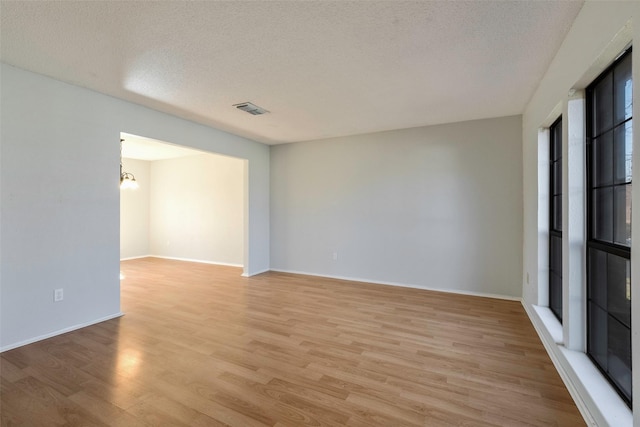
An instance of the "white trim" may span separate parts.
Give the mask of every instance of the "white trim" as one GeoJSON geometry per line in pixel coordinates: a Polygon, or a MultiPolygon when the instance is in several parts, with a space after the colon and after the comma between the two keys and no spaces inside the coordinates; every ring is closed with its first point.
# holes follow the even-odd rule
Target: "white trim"
{"type": "MultiPolygon", "coordinates": [[[[550,199],[550,129],[547,127],[538,130],[537,137],[537,153],[538,157],[537,168],[538,173],[537,178],[538,189],[537,212],[537,265],[536,276],[532,282],[537,284],[537,290],[535,299],[535,303],[542,306],[549,306],[549,259],[550,199]]],[[[556,116],[554,122],[558,117],[556,116]]]]}
{"type": "Polygon", "coordinates": [[[155,255],[148,255],[147,257],[164,259],[171,260],[190,262],[207,264],[214,265],[243,268],[244,267],[242,264],[228,263],[211,261],[194,259],[184,258],[178,257],[174,257],[155,255]]]}
{"type": "Polygon", "coordinates": [[[20,347],[63,334],[99,323],[119,317],[123,316],[125,314],[123,312],[119,312],[114,314],[98,319],[92,321],[86,322],[69,327],[33,338],[16,343],[7,345],[0,348],[0,353],[20,347]]]}
{"type": "Polygon", "coordinates": [[[527,304],[523,301],[523,306],[556,369],[588,426],[602,426],[629,427],[633,426],[633,414],[593,364],[585,353],[566,349],[563,345],[556,344],[544,320],[545,316],[539,313],[551,310],[546,307],[540,307],[527,304]]]}
{"type": "Polygon", "coordinates": [[[291,270],[279,269],[272,269],[270,271],[286,273],[303,275],[327,278],[349,281],[401,287],[419,289],[425,290],[450,293],[473,296],[499,299],[515,301],[522,301],[522,297],[516,297],[496,294],[453,289],[446,289],[429,287],[412,284],[392,282],[378,281],[362,278],[328,275],[291,270]]]}
{"type": "Polygon", "coordinates": [[[244,273],[244,272],[240,275],[243,277],[250,277],[261,274],[271,271],[270,269],[266,269],[252,273],[244,273]]]}
{"type": "Polygon", "coordinates": [[[547,333],[551,338],[554,343],[558,345],[564,345],[563,332],[563,324],[557,319],[555,315],[548,306],[534,306],[533,307],[541,321],[544,325],[547,333]]]}
{"type": "Polygon", "coordinates": [[[120,261],[125,261],[137,259],[152,257],[152,255],[140,255],[142,256],[137,256],[122,258],[120,258],[120,261]]]}
{"type": "Polygon", "coordinates": [[[586,272],[586,214],[587,210],[586,197],[587,192],[586,183],[586,153],[585,134],[586,122],[585,91],[576,90],[566,102],[563,117],[563,130],[562,167],[564,176],[562,186],[562,231],[562,274],[563,328],[563,343],[567,349],[584,353],[586,349],[587,323],[586,306],[587,297],[586,272]]]}
{"type": "Polygon", "coordinates": [[[527,304],[523,300],[522,304],[524,309],[533,325],[545,348],[551,360],[568,390],[585,421],[589,425],[598,426],[588,407],[572,381],[569,374],[563,367],[554,349],[557,348],[557,341],[544,325],[542,318],[538,315],[536,307],[543,308],[535,305],[532,309],[536,310],[536,316],[533,316],[527,304]]]}

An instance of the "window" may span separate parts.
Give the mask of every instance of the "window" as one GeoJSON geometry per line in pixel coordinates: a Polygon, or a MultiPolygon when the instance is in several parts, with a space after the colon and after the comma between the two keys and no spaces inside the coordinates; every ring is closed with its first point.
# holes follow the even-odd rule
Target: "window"
{"type": "Polygon", "coordinates": [[[631,273],[630,260],[631,226],[632,116],[632,90],[631,57],[629,50],[617,60],[587,88],[587,248],[587,353],[630,406],[631,399],[631,302],[630,285],[631,273]]]}
{"type": "Polygon", "coordinates": [[[550,183],[549,256],[549,307],[561,323],[562,321],[562,118],[559,118],[550,128],[550,183]]]}

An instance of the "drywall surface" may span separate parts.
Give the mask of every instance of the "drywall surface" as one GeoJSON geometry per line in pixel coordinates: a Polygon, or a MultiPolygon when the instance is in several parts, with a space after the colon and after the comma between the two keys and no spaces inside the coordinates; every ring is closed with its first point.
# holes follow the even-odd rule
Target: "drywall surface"
{"type": "Polygon", "coordinates": [[[1,63],[0,75],[2,92],[0,193],[1,229],[0,349],[6,349],[112,316],[120,314],[119,283],[119,132],[134,134],[248,160],[248,168],[245,192],[247,217],[244,272],[251,274],[269,269],[269,147],[246,139],[26,71],[1,63]],[[64,288],[64,301],[53,303],[53,293],[58,288],[64,288]]]}
{"type": "Polygon", "coordinates": [[[151,254],[161,256],[235,265],[243,265],[243,203],[244,169],[243,161],[235,158],[203,154],[173,159],[155,161],[151,163],[151,193],[150,240],[151,254]]]}
{"type": "Polygon", "coordinates": [[[521,183],[521,117],[515,116],[291,144],[271,147],[271,266],[275,269],[407,285],[453,291],[519,297],[521,293],[522,202],[521,183]]]}
{"type": "Polygon", "coordinates": [[[123,259],[150,255],[150,229],[149,225],[150,217],[150,191],[152,183],[150,179],[150,170],[151,162],[142,160],[123,158],[123,170],[134,175],[140,188],[134,189],[124,189],[120,191],[120,258],[123,259]]]}

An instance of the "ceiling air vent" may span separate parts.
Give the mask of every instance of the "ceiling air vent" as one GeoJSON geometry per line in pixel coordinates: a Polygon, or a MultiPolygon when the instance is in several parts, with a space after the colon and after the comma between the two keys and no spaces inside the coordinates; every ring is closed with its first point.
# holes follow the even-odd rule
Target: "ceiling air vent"
{"type": "Polygon", "coordinates": [[[236,104],[232,105],[239,109],[253,115],[259,115],[264,114],[270,112],[249,102],[243,102],[245,103],[236,104]]]}

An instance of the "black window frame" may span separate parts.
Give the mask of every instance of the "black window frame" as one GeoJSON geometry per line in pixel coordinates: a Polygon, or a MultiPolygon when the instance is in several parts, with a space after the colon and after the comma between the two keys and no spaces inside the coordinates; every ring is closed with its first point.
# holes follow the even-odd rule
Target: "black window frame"
{"type": "Polygon", "coordinates": [[[562,323],[562,299],[562,290],[563,286],[562,277],[562,184],[563,177],[562,158],[562,115],[549,127],[549,150],[550,154],[549,189],[549,303],[548,305],[555,317],[562,323]]]}
{"type": "MultiPolygon", "coordinates": [[[[587,355],[601,372],[624,401],[631,409],[633,396],[632,379],[629,379],[628,392],[617,381],[611,372],[610,361],[612,351],[610,322],[616,329],[628,329],[628,343],[629,377],[632,376],[630,287],[631,271],[630,261],[631,257],[631,245],[620,244],[616,230],[616,189],[625,186],[625,200],[630,203],[630,189],[633,181],[630,176],[624,177],[622,181],[617,182],[616,169],[616,132],[632,123],[634,113],[617,122],[615,116],[617,95],[616,91],[615,70],[626,60],[631,61],[631,48],[628,48],[602,73],[590,84],[586,91],[586,171],[587,185],[586,196],[587,240],[586,244],[587,254],[586,270],[587,290],[586,310],[587,314],[587,355]],[[606,200],[611,203],[611,239],[600,239],[595,237],[594,202],[596,191],[610,189],[610,195],[606,200]],[[611,78],[611,126],[602,128],[596,133],[594,120],[601,120],[594,112],[594,100],[599,84],[611,78]],[[620,279],[623,273],[625,278],[627,298],[629,299],[629,318],[622,320],[616,311],[609,309],[609,302],[613,278],[620,279]],[[604,149],[596,147],[596,143],[605,146],[611,144],[611,182],[595,182],[596,176],[601,174],[599,168],[597,173],[594,163],[601,154],[595,151],[604,149]],[[602,338],[593,318],[604,315],[606,319],[606,352],[605,358],[607,366],[603,366],[602,352],[595,348],[602,343],[592,343],[602,338]],[[625,269],[610,267],[613,263],[621,266],[620,259],[625,266],[625,269]],[[603,283],[595,283],[594,275],[603,283]]],[[[624,151],[625,161],[630,154],[624,151]]]]}

